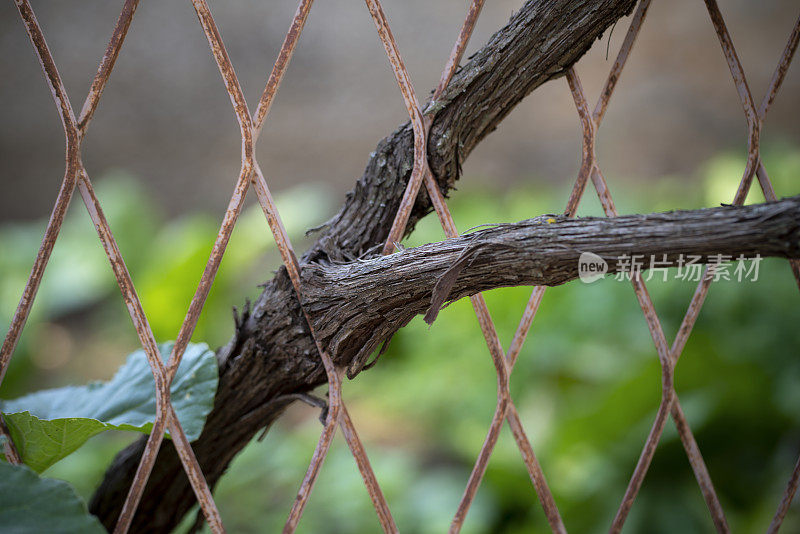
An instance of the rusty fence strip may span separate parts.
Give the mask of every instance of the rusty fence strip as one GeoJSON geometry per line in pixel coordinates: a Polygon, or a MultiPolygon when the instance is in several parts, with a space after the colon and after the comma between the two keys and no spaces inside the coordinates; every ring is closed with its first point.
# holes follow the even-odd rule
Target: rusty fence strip
{"type": "MultiPolygon", "coordinates": [[[[631,49],[640,30],[649,6],[649,1],[645,0],[640,2],[618,56],[612,68],[594,111],[590,114],[580,81],[573,68],[568,71],[567,78],[583,128],[583,162],[580,175],[590,175],[604,210],[607,216],[616,216],[617,212],[606,183],[598,166],[594,148],[597,131],[631,49]]],[[[637,272],[631,279],[639,303],[654,341],[662,369],[662,398],[654,422],[626,491],[610,529],[611,532],[620,532],[643,481],[664,428],[668,414],[675,397],[673,385],[674,363],[670,356],[659,320],[643,280],[637,272]]],[[[712,510],[720,507],[709,505],[712,510]]],[[[719,524],[718,518],[714,523],[719,524]]]]}
{"type": "MultiPolygon", "coordinates": [[[[504,421],[513,403],[510,397],[509,375],[516,356],[507,361],[485,301],[480,293],[470,298],[497,372],[498,392],[497,406],[485,441],[469,479],[465,491],[450,527],[450,533],[460,531],[484,474],[504,421]]],[[[446,236],[453,237],[460,235],[444,198],[427,164],[421,177],[413,171],[385,247],[384,254],[392,252],[396,239],[403,234],[419,189],[418,179],[423,178],[428,193],[446,236]]],[[[514,435],[552,529],[557,532],[566,531],[546,481],[514,407],[509,420],[514,435]]],[[[483,1],[473,1],[461,32],[452,52],[433,97],[434,101],[445,89],[465,48],[479,13],[483,5],[483,1]]],[[[424,123],[426,138],[432,124],[432,117],[426,116],[424,123]]]]}
{"type": "MultiPolygon", "coordinates": [[[[700,451],[689,427],[674,391],[667,391],[666,386],[672,387],[671,380],[675,365],[683,349],[698,316],[712,279],[713,267],[709,267],[700,283],[670,351],[669,367],[665,367],[662,357],[662,369],[665,373],[664,390],[656,421],[648,438],[638,464],[611,528],[612,533],[620,531],[641,485],[663,430],[664,412],[669,408],[717,530],[721,532],[728,532],[729,528],[700,451]]],[[[714,0],[706,0],[706,5],[721,44],[743,106],[748,125],[748,159],[744,175],[735,196],[734,202],[740,205],[744,202],[757,166],[760,165],[759,140],[761,122],[780,85],[797,44],[798,27],[793,31],[764,100],[760,113],[756,112],[742,68],[720,12],[714,0]]],[[[593,116],[594,125],[584,125],[584,140],[589,136],[594,137],[605,110],[610,93],[619,76],[619,58],[613,69],[593,116]]],[[[607,215],[616,215],[606,184],[595,161],[592,176],[607,215]]],[[[650,325],[653,320],[658,321],[648,297],[643,282],[634,280],[637,295],[650,325]]],[[[579,81],[573,70],[567,76],[579,110],[585,103],[579,81]]],[[[797,484],[794,473],[782,502],[790,501],[797,484]]],[[[760,179],[765,196],[775,198],[771,187],[764,171],[765,179],[760,179]]],[[[633,40],[626,37],[620,56],[627,57],[626,46],[632,46],[633,40]]],[[[786,510],[786,506],[780,506],[773,523],[779,522],[786,510]]],[[[641,23],[638,10],[632,24],[641,23]]],[[[659,348],[660,359],[663,351],[659,348]]]]}
{"type": "MultiPolygon", "coordinates": [[[[218,233],[166,365],[161,356],[128,271],[81,158],[81,144],[108,81],[140,1],[125,0],[79,116],[75,116],[55,64],[29,0],[15,0],[16,5],[58,109],[66,140],[66,168],[39,250],[0,351],[0,384],[22,332],[76,187],[96,229],[155,379],[156,418],[114,532],[128,532],[167,429],[212,532],[225,532],[210,489],[171,404],[169,388],[198,322],[251,184],[275,240],[322,363],[329,384],[325,423],[318,442],[283,529],[290,534],[296,529],[335,436],[338,425],[355,460],[384,533],[399,532],[342,396],[342,376],[347,370],[338,366],[318,340],[312,321],[305,310],[299,262],[254,152],[256,143],[310,13],[313,0],[300,1],[254,113],[250,113],[239,82],[206,0],[191,0],[233,106],[241,136],[241,168],[218,233]]],[[[661,363],[661,398],[656,416],[609,531],[620,533],[644,480],[668,418],[672,417],[717,531],[730,532],[710,475],[674,389],[674,371],[708,293],[715,268],[709,265],[697,287],[671,347],[668,343],[644,282],[638,272],[630,278],[661,363]]],[[[470,298],[495,368],[498,396],[493,417],[449,529],[452,534],[461,531],[503,427],[507,421],[552,532],[566,533],[565,526],[510,393],[510,376],[541,304],[546,287],[534,287],[507,352],[503,348],[482,294],[470,298]]],[[[447,238],[458,236],[457,227],[428,163],[426,145],[435,114],[424,114],[379,0],[365,0],[404,100],[414,134],[413,169],[382,251],[389,255],[402,238],[423,183],[447,238]]],[[[767,200],[777,199],[761,157],[759,140],[764,119],[774,101],[800,42],[800,17],[796,21],[762,101],[757,108],[730,35],[715,0],[704,0],[741,102],[748,129],[748,156],[744,172],[734,197],[734,205],[744,203],[755,176],[767,200]]],[[[607,217],[618,214],[595,153],[596,135],[650,6],[650,0],[641,0],[596,104],[591,112],[576,71],[570,67],[566,75],[583,131],[582,162],[563,214],[573,218],[590,179],[607,217]]],[[[433,110],[457,70],[485,0],[472,1],[428,107],[433,110]]],[[[800,483],[799,457],[767,532],[778,532],[800,483]]],[[[4,437],[7,460],[20,464],[20,458],[0,413],[0,436],[4,437]]],[[[790,266],[800,288],[800,261],[790,260],[790,266]]]]}
{"type": "MultiPolygon", "coordinates": [[[[308,16],[312,2],[303,0],[300,4],[258,105],[254,120],[250,117],[244,97],[221,39],[205,2],[195,1],[195,6],[224,79],[242,129],[243,156],[241,175],[229,211],[231,222],[229,226],[224,223],[220,235],[226,234],[218,258],[213,253],[206,271],[214,274],[242,204],[236,202],[238,189],[242,189],[241,198],[247,192],[249,174],[254,171],[253,180],[257,196],[277,243],[291,281],[302,304],[302,290],[297,259],[270,193],[262,172],[254,158],[254,142],[262,126],[290,60],[308,16]]],[[[344,405],[341,399],[341,373],[317,339],[311,320],[303,308],[310,331],[322,360],[329,383],[328,409],[325,425],[307,473],[284,528],[284,532],[293,532],[296,527],[332,442],[336,427],[344,410],[344,405]]],[[[341,422],[346,440],[366,481],[382,527],[387,533],[397,531],[387,504],[378,486],[364,448],[347,415],[341,422]]],[[[202,301],[196,308],[202,309],[202,301]]],[[[206,296],[198,292],[203,300],[206,296]]]]}
{"type": "Polygon", "coordinates": [[[387,21],[379,0],[365,0],[367,6],[385,50],[411,120],[414,136],[414,157],[411,177],[397,212],[382,254],[387,254],[393,251],[395,246],[402,238],[421,184],[422,176],[428,172],[427,151],[427,135],[421,111],[408,74],[387,21]]]}
{"type": "MultiPolygon", "coordinates": [[[[156,387],[156,420],[148,443],[152,445],[163,432],[165,426],[169,427],[179,455],[208,522],[214,532],[222,532],[221,520],[209,488],[172,408],[165,368],[153,336],[126,267],[81,161],[80,150],[81,141],[110,74],[135,10],[136,2],[126,2],[87,98],[79,127],[43,34],[28,0],[20,0],[16,5],[37,54],[59,110],[67,141],[67,172],[58,201],[54,210],[56,222],[47,227],[45,242],[35,263],[34,271],[15,315],[21,319],[13,322],[5,343],[10,351],[15,347],[51,252],[57,238],[61,223],[76,183],[110,262],[132,320],[152,370],[156,387]],[[25,300],[28,293],[32,294],[30,300],[25,300]]],[[[133,484],[116,529],[119,533],[127,531],[135,508],[136,488],[133,484]]],[[[10,356],[3,356],[3,369],[10,356]]],[[[146,482],[145,472],[139,470],[146,482]]]]}

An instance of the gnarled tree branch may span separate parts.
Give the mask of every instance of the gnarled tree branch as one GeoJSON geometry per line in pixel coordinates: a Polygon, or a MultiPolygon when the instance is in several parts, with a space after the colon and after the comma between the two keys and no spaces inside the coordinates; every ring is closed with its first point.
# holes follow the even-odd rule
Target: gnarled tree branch
{"type": "Polygon", "coordinates": [[[505,224],[382,257],[336,265],[307,265],[302,272],[305,290],[303,306],[314,318],[317,335],[337,361],[347,361],[355,351],[364,358],[415,316],[425,312],[433,304],[431,322],[441,304],[495,288],[525,285],[558,285],[579,277],[579,256],[585,252],[593,252],[608,263],[608,273],[630,270],[631,258],[635,258],[643,270],[649,268],[651,256],[662,267],[675,266],[679,259],[693,256],[696,263],[714,262],[722,256],[751,258],[755,255],[800,258],[800,195],[782,201],[744,207],[728,207],[611,218],[568,219],[562,216],[543,216],[513,224],[505,224]]]}
{"type": "MultiPolygon", "coordinates": [[[[453,187],[464,159],[526,95],[545,82],[562,76],[612,24],[632,10],[636,0],[529,0],[454,77],[446,93],[425,112],[435,116],[428,143],[429,164],[444,193],[453,187]]],[[[220,379],[215,404],[200,438],[192,446],[209,483],[213,486],[235,456],[260,429],[271,424],[288,405],[287,395],[306,392],[325,382],[325,374],[285,271],[281,269],[267,284],[252,309],[242,318],[230,343],[219,351],[220,379]]],[[[322,230],[316,242],[302,258],[303,266],[326,266],[363,257],[385,240],[412,169],[413,133],[408,122],[378,144],[355,188],[349,193],[341,210],[322,230]]],[[[172,446],[163,445],[132,526],[132,531],[165,532],[171,530],[196,501],[172,446]]],[[[144,446],[143,439],[121,452],[111,464],[89,507],[108,528],[114,526],[144,446]]],[[[419,195],[407,231],[432,209],[426,194],[419,195]]],[[[347,364],[363,349],[353,338],[336,355],[338,363],[347,364]]]]}

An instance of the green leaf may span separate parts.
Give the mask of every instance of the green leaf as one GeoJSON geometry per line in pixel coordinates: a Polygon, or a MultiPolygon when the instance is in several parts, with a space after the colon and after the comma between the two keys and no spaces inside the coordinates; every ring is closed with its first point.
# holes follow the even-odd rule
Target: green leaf
{"type": "Polygon", "coordinates": [[[95,516],[89,514],[85,503],[70,485],[63,481],[45,478],[41,478],[28,467],[8,464],[0,462],[0,524],[3,532],[17,534],[46,532],[56,534],[79,533],[105,533],[106,531],[95,516]]]}
{"type": "MultiPolygon", "coordinates": [[[[0,409],[3,413],[13,440],[24,462],[37,472],[41,472],[79,447],[92,436],[110,429],[127,430],[149,433],[155,420],[155,384],[144,350],[133,352],[110,381],[93,383],[85,386],[71,386],[37,392],[11,401],[0,401],[0,409]]],[[[199,437],[208,414],[212,408],[218,380],[218,370],[215,355],[205,344],[190,344],[184,355],[171,388],[173,406],[188,439],[192,441],[199,437]]],[[[159,346],[163,359],[167,359],[174,343],[166,343],[159,346]]]]}

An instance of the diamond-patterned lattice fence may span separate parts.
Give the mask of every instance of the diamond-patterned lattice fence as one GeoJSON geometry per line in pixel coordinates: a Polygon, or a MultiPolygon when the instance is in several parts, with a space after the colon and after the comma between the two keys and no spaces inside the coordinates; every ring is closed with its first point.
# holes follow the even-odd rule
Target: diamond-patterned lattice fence
{"type": "MultiPolygon", "coordinates": [[[[206,0],[191,0],[229,94],[240,127],[243,163],[218,235],[166,366],[162,362],[152,333],[129,274],[81,159],[81,144],[113,68],[138,5],[138,0],[126,0],[81,111],[76,117],[29,0],[14,1],[42,67],[63,124],[67,146],[65,174],[35,262],[0,352],[0,383],[3,378],[22,331],[64,219],[66,210],[76,187],[94,223],[155,378],[157,416],[114,532],[128,531],[167,428],[211,530],[225,531],[212,494],[172,407],[169,387],[196,325],[250,186],[254,189],[296,291],[302,291],[298,261],[271,196],[265,177],[255,157],[255,144],[304,27],[314,0],[301,0],[255,111],[251,114],[206,0]]],[[[704,461],[673,387],[674,369],[707,295],[714,268],[709,266],[691,301],[675,340],[669,345],[642,278],[635,272],[631,281],[654,342],[662,373],[662,394],[659,409],[610,530],[620,532],[643,481],[669,416],[673,419],[718,532],[730,531],[704,461]]],[[[509,391],[509,378],[546,289],[535,287],[508,350],[505,354],[482,295],[470,297],[498,377],[496,411],[449,530],[460,531],[504,424],[507,420],[552,531],[567,532],[509,391]]],[[[412,174],[383,251],[390,254],[403,234],[419,190],[424,183],[447,238],[458,235],[450,210],[427,165],[426,140],[433,118],[423,115],[379,0],[365,0],[392,67],[412,124],[414,135],[414,162],[412,174]]],[[[384,532],[398,530],[341,395],[342,370],[336,367],[308,321],[329,381],[329,399],[324,428],[283,530],[294,532],[339,425],[356,461],[384,532]]],[[[755,177],[768,201],[777,199],[760,156],[759,141],[763,121],[781,85],[800,40],[800,17],[791,33],[765,96],[757,107],[716,1],[704,0],[742,103],[749,131],[747,164],[732,203],[742,205],[755,177]]],[[[621,48],[596,105],[591,110],[574,67],[568,70],[567,78],[583,131],[583,158],[579,174],[565,208],[565,215],[573,217],[590,180],[608,217],[618,214],[595,154],[596,135],[622,71],[646,17],[650,0],[640,1],[621,48]]],[[[439,98],[455,73],[484,2],[473,0],[432,100],[439,98]]],[[[793,471],[767,532],[778,531],[800,481],[800,459],[793,471]]],[[[4,441],[8,460],[20,463],[11,439],[4,441]]],[[[800,287],[800,261],[789,262],[800,287]]],[[[8,434],[0,418],[0,433],[8,434]]]]}

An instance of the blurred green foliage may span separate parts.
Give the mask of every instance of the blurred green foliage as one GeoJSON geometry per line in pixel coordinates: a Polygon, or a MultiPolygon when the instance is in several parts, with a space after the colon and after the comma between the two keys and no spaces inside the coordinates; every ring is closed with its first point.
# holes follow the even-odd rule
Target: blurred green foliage
{"type": "MultiPolygon", "coordinates": [[[[513,396],[568,529],[572,532],[601,532],[607,530],[646,439],[660,399],[660,369],[650,336],[630,284],[607,279],[590,285],[574,282],[548,290],[511,379],[513,396]]],[[[800,448],[800,296],[786,261],[764,259],[757,282],[715,282],[676,370],[676,387],[734,532],[762,531],[771,519],[800,448]]],[[[344,385],[346,400],[402,532],[443,532],[450,522],[495,408],[495,372],[468,300],[447,307],[430,329],[418,318],[395,336],[378,366],[344,385]]],[[[106,376],[137,343],[88,219],[73,206],[1,397],[9,398],[44,385],[86,381],[86,372],[106,376]],[[69,355],[51,362],[40,359],[41,339],[69,345],[69,355]]],[[[97,187],[159,342],[175,337],[207,257],[222,214],[202,214],[165,222],[132,178],[116,173],[97,187]]],[[[235,461],[214,492],[230,532],[273,532],[283,524],[321,429],[313,409],[296,406],[261,441],[251,443],[235,461]]],[[[625,532],[706,532],[714,529],[673,424],[669,422],[625,532]]],[[[255,286],[280,264],[260,209],[251,206],[242,216],[193,339],[222,345],[231,331],[230,308],[257,294],[255,286]]],[[[463,532],[548,532],[547,526],[510,431],[504,429],[463,532]]],[[[703,207],[731,201],[745,164],[742,157],[723,155],[711,161],[694,179],[666,177],[656,183],[610,180],[620,213],[703,207]]],[[[377,532],[378,524],[355,465],[339,435],[326,462],[299,528],[301,532],[377,532]]],[[[504,192],[467,185],[450,202],[459,229],[562,211],[569,189],[533,185],[504,192]]],[[[43,223],[4,226],[0,234],[0,295],[0,316],[7,325],[38,244],[43,223]]],[[[129,438],[113,432],[99,437],[45,473],[72,481],[82,495],[89,496],[111,457],[129,438]]],[[[314,185],[278,195],[278,205],[294,240],[330,215],[334,207],[325,189],[314,185]]],[[[696,283],[653,280],[647,284],[669,341],[675,337],[696,283]]],[[[508,288],[485,295],[506,349],[531,288],[508,288]]],[[[778,195],[797,194],[800,152],[778,148],[763,154],[778,195]]],[[[421,221],[407,246],[443,239],[435,216],[421,221]]],[[[578,215],[601,215],[600,207],[589,186],[578,215]]],[[[785,522],[786,532],[800,531],[800,514],[795,504],[785,522]]],[[[764,198],[754,192],[748,202],[764,198]]]]}

